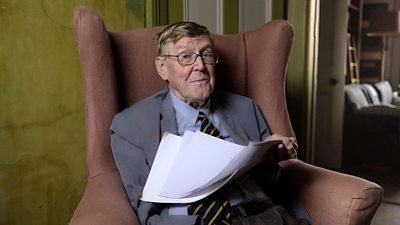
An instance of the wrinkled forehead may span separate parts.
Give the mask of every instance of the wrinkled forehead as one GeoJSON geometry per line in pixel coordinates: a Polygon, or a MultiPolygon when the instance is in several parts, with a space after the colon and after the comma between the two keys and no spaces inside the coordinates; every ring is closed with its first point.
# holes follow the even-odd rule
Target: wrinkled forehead
{"type": "Polygon", "coordinates": [[[168,53],[169,52],[176,50],[198,51],[213,50],[213,42],[209,35],[202,35],[200,36],[190,37],[186,36],[182,37],[175,42],[171,42],[165,46],[168,53]]]}

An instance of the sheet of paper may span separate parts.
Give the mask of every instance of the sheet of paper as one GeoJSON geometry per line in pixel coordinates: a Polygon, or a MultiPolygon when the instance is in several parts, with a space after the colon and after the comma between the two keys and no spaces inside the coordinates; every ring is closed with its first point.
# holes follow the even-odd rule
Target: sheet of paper
{"type": "Polygon", "coordinates": [[[150,202],[171,203],[187,203],[199,200],[209,195],[221,187],[228,182],[244,172],[264,159],[266,153],[281,141],[250,143],[246,146],[239,145],[216,138],[201,132],[194,132],[188,131],[181,137],[166,133],[162,139],[142,194],[141,200],[150,202]]]}
{"type": "Polygon", "coordinates": [[[167,178],[168,173],[174,162],[179,149],[182,138],[173,134],[165,133],[161,141],[150,172],[142,193],[141,200],[145,201],[156,202],[161,202],[156,200],[161,189],[167,178]]]}
{"type": "Polygon", "coordinates": [[[226,167],[208,183],[205,186],[212,184],[212,183],[224,178],[236,171],[235,177],[239,176],[253,167],[265,159],[267,152],[282,142],[278,140],[266,142],[259,142],[257,143],[251,142],[244,148],[242,150],[236,157],[232,159],[226,167]]]}
{"type": "MultiPolygon", "coordinates": [[[[161,196],[160,193],[164,183],[166,182],[167,176],[171,169],[174,163],[180,149],[183,138],[172,134],[165,133],[162,139],[157,153],[154,160],[152,168],[150,172],[142,193],[141,200],[143,201],[163,203],[188,203],[197,201],[206,197],[214,192],[227,183],[235,174],[235,171],[229,178],[228,176],[225,180],[221,180],[206,188],[191,195],[187,196],[183,198],[170,198],[161,196]]],[[[188,137],[188,142],[191,137],[190,133],[188,137]]]]}
{"type": "Polygon", "coordinates": [[[175,161],[174,165],[169,173],[168,177],[160,193],[160,196],[172,198],[182,198],[190,195],[202,188],[207,184],[227,166],[231,160],[237,156],[244,147],[206,134],[202,132],[196,132],[186,131],[181,142],[181,147],[175,161]]]}
{"type": "MultiPolygon", "coordinates": [[[[189,203],[197,201],[202,199],[208,196],[216,191],[231,180],[235,175],[235,173],[232,174],[232,175],[224,180],[221,180],[193,194],[186,197],[180,198],[173,198],[163,197],[159,195],[156,191],[147,193],[141,197],[141,200],[150,202],[165,203],[189,203]]],[[[148,184],[151,185],[152,181],[148,184]]]]}

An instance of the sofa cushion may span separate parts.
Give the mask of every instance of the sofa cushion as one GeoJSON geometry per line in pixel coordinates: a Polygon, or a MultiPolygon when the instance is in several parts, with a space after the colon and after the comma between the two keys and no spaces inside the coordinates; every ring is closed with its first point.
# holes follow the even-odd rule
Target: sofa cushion
{"type": "Polygon", "coordinates": [[[377,105],[382,103],[381,102],[379,98],[379,95],[376,89],[370,84],[364,83],[365,84],[361,84],[361,88],[365,95],[369,104],[373,105],[377,105]]]}
{"type": "Polygon", "coordinates": [[[347,107],[346,108],[350,107],[353,111],[353,109],[358,109],[369,106],[368,100],[367,99],[359,84],[347,84],[349,85],[345,85],[345,94],[347,107]]]}
{"type": "Polygon", "coordinates": [[[389,82],[387,81],[382,81],[374,84],[374,85],[378,92],[380,99],[383,104],[392,104],[393,96],[393,91],[391,86],[389,82]]]}

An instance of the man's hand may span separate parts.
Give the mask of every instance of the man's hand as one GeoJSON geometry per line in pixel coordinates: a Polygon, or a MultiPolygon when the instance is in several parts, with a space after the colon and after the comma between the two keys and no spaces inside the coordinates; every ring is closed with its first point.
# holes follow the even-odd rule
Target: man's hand
{"type": "Polygon", "coordinates": [[[273,140],[281,140],[283,144],[279,144],[278,146],[276,159],[278,162],[286,159],[297,158],[297,154],[298,146],[297,141],[295,137],[289,137],[283,136],[279,134],[274,134],[272,135],[267,137],[264,139],[268,141],[273,140]]]}

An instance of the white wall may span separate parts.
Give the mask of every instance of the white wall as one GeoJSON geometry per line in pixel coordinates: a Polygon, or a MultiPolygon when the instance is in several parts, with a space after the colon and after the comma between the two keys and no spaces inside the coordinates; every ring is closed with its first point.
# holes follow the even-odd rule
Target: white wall
{"type": "MultiPolygon", "coordinates": [[[[211,32],[219,34],[223,34],[224,27],[223,14],[224,0],[183,0],[184,4],[184,21],[193,21],[203,25],[207,26],[211,32]]],[[[239,31],[246,31],[251,30],[260,26],[271,19],[271,0],[239,0],[239,14],[237,18],[231,18],[239,21],[239,31]]]]}

